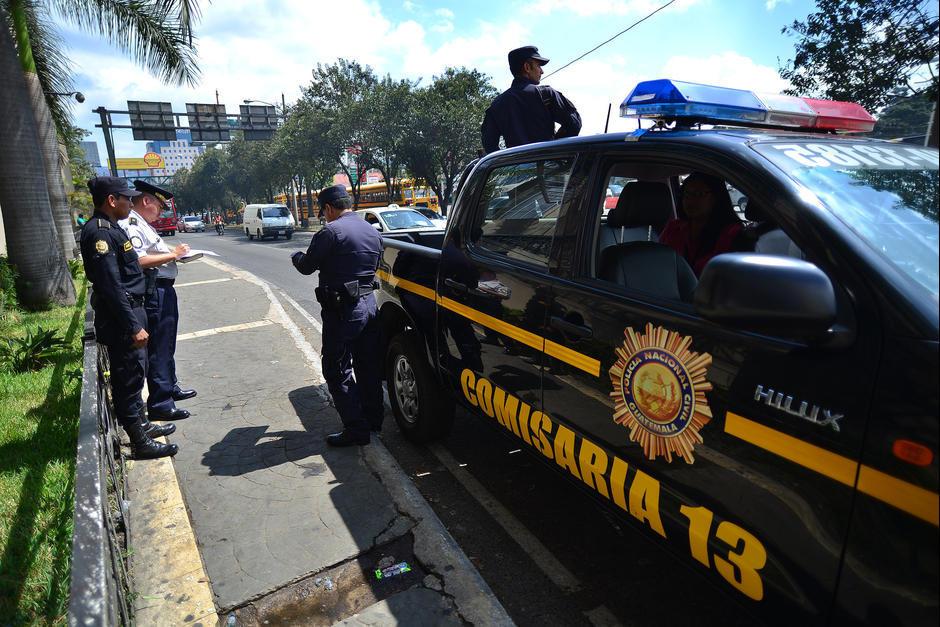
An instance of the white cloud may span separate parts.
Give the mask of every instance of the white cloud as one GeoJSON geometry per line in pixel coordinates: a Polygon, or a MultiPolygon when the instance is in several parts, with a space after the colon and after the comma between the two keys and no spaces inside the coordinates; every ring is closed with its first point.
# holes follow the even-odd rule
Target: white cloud
{"type": "Polygon", "coordinates": [[[792,0],[766,0],[765,6],[767,11],[772,11],[780,4],[789,4],[792,0]]]}
{"type": "Polygon", "coordinates": [[[439,8],[434,11],[435,15],[451,20],[456,16],[450,9],[444,8],[439,8]]]}
{"type": "Polygon", "coordinates": [[[653,78],[663,77],[680,80],[762,92],[779,93],[788,87],[788,83],[780,77],[776,68],[759,64],[747,57],[733,51],[727,51],[705,57],[674,56],[667,60],[662,69],[662,76],[653,78]]]}
{"type": "Polygon", "coordinates": [[[403,9],[407,12],[413,12],[417,10],[418,6],[417,4],[409,0],[405,0],[402,4],[403,9]]]}
{"type": "MultiPolygon", "coordinates": [[[[531,12],[546,15],[557,12],[570,12],[582,17],[600,15],[636,15],[640,16],[650,14],[666,3],[662,0],[534,0],[523,9],[524,14],[531,12]]],[[[703,0],[678,0],[674,5],[670,6],[668,10],[685,10],[703,0]]]]}
{"type": "Polygon", "coordinates": [[[453,20],[455,16],[452,10],[445,8],[439,8],[434,11],[434,15],[442,19],[430,28],[433,31],[444,34],[452,32],[454,29],[454,25],[453,20]]]}

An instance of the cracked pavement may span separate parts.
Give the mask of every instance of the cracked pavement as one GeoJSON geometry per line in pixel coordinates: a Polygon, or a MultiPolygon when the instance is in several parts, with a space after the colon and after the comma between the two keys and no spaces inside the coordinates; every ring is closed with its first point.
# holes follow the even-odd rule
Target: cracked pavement
{"type": "MultiPolygon", "coordinates": [[[[311,367],[289,331],[290,321],[279,317],[258,280],[213,264],[192,263],[184,269],[185,283],[226,277],[231,281],[179,289],[180,334],[272,319],[273,324],[179,341],[176,357],[181,386],[198,389],[197,398],[178,404],[194,413],[191,418],[177,423],[177,432],[168,439],[181,446],[174,465],[218,611],[223,614],[330,570],[357,562],[366,581],[385,546],[406,539],[414,552],[406,557],[423,571],[406,590],[397,590],[385,599],[378,589],[368,606],[336,602],[354,613],[330,618],[352,625],[506,623],[511,622],[485,583],[381,443],[343,449],[327,448],[323,437],[342,428],[323,381],[311,367]]],[[[386,416],[385,429],[395,428],[390,415],[386,416]]]]}

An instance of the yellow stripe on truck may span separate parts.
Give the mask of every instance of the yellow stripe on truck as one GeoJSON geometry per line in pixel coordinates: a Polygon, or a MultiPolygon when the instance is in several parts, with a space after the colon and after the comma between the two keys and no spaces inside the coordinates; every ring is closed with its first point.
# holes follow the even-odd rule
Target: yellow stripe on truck
{"type": "Polygon", "coordinates": [[[725,431],[732,435],[850,487],[857,487],[858,491],[936,526],[940,526],[938,515],[940,511],[940,495],[867,466],[855,461],[730,412],[726,412],[725,431]]]}

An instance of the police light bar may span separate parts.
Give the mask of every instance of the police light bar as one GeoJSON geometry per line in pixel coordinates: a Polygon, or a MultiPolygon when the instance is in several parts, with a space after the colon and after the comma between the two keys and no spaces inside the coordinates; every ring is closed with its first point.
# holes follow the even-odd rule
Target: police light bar
{"type": "Polygon", "coordinates": [[[751,91],[663,79],[640,82],[621,105],[621,116],[691,123],[725,124],[758,127],[851,132],[867,132],[873,130],[875,121],[860,105],[849,103],[802,98],[779,94],[755,93],[751,91]]]}

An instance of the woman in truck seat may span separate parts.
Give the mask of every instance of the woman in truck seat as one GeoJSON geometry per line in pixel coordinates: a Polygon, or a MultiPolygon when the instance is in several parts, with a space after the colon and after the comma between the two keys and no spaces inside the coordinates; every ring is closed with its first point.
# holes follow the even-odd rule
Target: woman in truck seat
{"type": "Polygon", "coordinates": [[[725,182],[718,177],[696,172],[688,176],[682,186],[681,202],[677,212],[679,217],[667,223],[659,239],[661,243],[668,245],[685,258],[698,276],[711,258],[719,254],[746,249],[739,240],[742,230],[742,224],[735,213],[725,182]]]}

